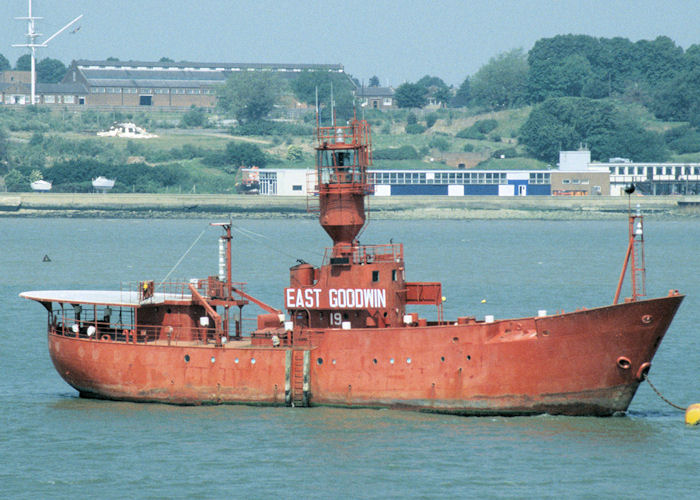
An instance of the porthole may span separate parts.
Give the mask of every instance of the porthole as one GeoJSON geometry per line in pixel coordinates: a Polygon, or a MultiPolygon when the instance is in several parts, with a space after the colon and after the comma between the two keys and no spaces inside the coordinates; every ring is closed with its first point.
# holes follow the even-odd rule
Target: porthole
{"type": "Polygon", "coordinates": [[[212,364],[215,363],[216,360],[214,356],[212,356],[210,360],[212,364]]]}
{"type": "Polygon", "coordinates": [[[190,357],[189,354],[186,354],[184,357],[185,362],[189,362],[190,361],[190,357]]]}
{"type": "Polygon", "coordinates": [[[468,361],[471,360],[471,356],[469,355],[467,355],[466,358],[468,361]]]}
{"type": "Polygon", "coordinates": [[[336,360],[334,358],[332,361],[333,366],[334,365],[336,364],[336,360]]]}
{"type": "Polygon", "coordinates": [[[251,358],[251,364],[255,364],[256,362],[255,358],[251,358]]]}
{"type": "Polygon", "coordinates": [[[317,363],[318,365],[322,365],[323,364],[323,360],[320,356],[318,359],[317,357],[317,363]]]}
{"type": "Polygon", "coordinates": [[[445,361],[445,357],[443,356],[440,358],[441,362],[444,362],[445,361]]]}
{"type": "Polygon", "coordinates": [[[391,358],[390,360],[390,364],[394,364],[395,361],[394,358],[391,358]]]}
{"type": "Polygon", "coordinates": [[[407,365],[408,364],[411,364],[412,360],[409,356],[406,360],[407,365]]]}
{"type": "Polygon", "coordinates": [[[374,358],[373,361],[374,364],[376,365],[378,361],[376,360],[378,359],[374,358]]]}
{"type": "Polygon", "coordinates": [[[239,363],[239,359],[237,358],[235,358],[234,361],[234,363],[238,364],[239,363]]]}

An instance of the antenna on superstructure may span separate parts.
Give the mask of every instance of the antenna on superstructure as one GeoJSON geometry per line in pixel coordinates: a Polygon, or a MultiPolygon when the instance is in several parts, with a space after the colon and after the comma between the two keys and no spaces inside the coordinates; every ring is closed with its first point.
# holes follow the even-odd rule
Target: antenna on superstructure
{"type": "Polygon", "coordinates": [[[54,38],[83,17],[82,14],[77,17],[44,41],[40,43],[36,43],[36,38],[43,34],[35,32],[35,21],[44,18],[32,16],[32,0],[28,0],[28,15],[25,17],[16,17],[15,19],[28,21],[28,30],[26,35],[29,43],[23,44],[13,44],[12,47],[27,47],[31,49],[31,105],[35,104],[36,84],[36,72],[35,68],[36,62],[36,48],[45,47],[54,38]]]}
{"type": "Polygon", "coordinates": [[[316,116],[316,125],[317,129],[319,128],[320,124],[320,116],[319,101],[318,92],[318,88],[316,85],[315,90],[315,96],[316,116]]]}
{"type": "Polygon", "coordinates": [[[332,126],[335,127],[336,123],[335,110],[335,106],[333,90],[333,83],[331,80],[330,85],[330,94],[331,114],[332,126]]]}

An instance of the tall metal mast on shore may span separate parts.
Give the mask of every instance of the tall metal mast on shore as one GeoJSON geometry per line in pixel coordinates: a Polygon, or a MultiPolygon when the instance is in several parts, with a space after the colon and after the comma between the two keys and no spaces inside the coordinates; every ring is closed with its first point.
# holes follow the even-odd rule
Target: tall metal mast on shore
{"type": "Polygon", "coordinates": [[[36,92],[36,73],[35,69],[36,61],[36,49],[42,47],[46,47],[50,41],[76,22],[84,16],[81,14],[63,27],[43,42],[37,43],[35,39],[43,34],[35,32],[35,21],[44,18],[32,16],[32,0],[28,0],[28,15],[25,17],[18,17],[14,19],[29,21],[27,35],[28,43],[24,44],[13,44],[12,47],[27,47],[31,49],[31,99],[30,104],[36,104],[36,100],[35,96],[36,92]]]}

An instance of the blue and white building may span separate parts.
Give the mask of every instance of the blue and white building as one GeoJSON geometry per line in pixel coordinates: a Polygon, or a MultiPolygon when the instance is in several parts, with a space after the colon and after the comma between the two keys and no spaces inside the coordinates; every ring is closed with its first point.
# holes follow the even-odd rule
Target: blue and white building
{"type": "Polygon", "coordinates": [[[521,171],[509,170],[460,170],[369,170],[370,183],[374,185],[374,196],[419,195],[432,195],[455,196],[480,195],[507,196],[551,195],[551,189],[550,170],[525,170],[521,171]]]}

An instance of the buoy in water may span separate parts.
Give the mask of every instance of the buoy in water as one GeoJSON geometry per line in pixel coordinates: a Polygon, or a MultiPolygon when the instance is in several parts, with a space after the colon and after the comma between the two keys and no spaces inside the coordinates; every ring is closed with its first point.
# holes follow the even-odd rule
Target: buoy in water
{"type": "Polygon", "coordinates": [[[481,302],[483,304],[487,302],[486,299],[482,299],[481,302]]]}
{"type": "Polygon", "coordinates": [[[700,423],[700,404],[691,404],[686,410],[685,416],[685,420],[686,424],[691,425],[696,425],[700,423]]]}
{"type": "Polygon", "coordinates": [[[42,261],[45,262],[51,262],[51,260],[47,254],[45,254],[42,261]]]}

